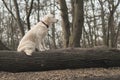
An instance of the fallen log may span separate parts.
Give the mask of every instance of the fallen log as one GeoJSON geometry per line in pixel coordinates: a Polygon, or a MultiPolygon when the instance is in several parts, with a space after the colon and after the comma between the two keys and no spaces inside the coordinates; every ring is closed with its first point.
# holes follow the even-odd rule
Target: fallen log
{"type": "Polygon", "coordinates": [[[120,65],[120,51],[116,49],[87,49],[69,48],[70,49],[65,49],[51,50],[39,52],[34,52],[32,56],[28,56],[23,53],[19,53],[15,51],[0,51],[0,71],[20,72],[29,71],[41,71],[48,70],[63,69],[67,69],[82,68],[99,67],[106,67],[104,68],[113,67],[119,67],[120,65]]]}

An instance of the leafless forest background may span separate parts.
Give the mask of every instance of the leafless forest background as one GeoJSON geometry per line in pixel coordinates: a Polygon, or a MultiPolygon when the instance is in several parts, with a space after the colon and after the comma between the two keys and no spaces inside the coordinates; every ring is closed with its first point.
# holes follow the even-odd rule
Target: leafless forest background
{"type": "Polygon", "coordinates": [[[32,26],[33,25],[40,21],[42,17],[48,13],[52,12],[59,20],[59,22],[54,25],[53,26],[49,31],[49,32],[46,38],[46,45],[51,49],[63,48],[72,47],[79,47],[86,48],[100,46],[105,46],[113,48],[119,48],[120,46],[120,0],[1,0],[0,3],[0,49],[7,49],[16,50],[17,47],[20,40],[24,35],[32,26]]]}

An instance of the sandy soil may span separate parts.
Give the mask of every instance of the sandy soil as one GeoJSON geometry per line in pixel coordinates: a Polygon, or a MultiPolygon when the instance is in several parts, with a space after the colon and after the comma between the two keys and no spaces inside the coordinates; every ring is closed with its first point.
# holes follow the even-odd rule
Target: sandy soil
{"type": "Polygon", "coordinates": [[[80,69],[68,70],[70,69],[62,70],[47,71],[37,72],[26,72],[16,73],[4,72],[0,72],[0,80],[120,80],[120,68],[111,68],[107,69],[101,68],[88,68],[86,69],[80,69]]]}

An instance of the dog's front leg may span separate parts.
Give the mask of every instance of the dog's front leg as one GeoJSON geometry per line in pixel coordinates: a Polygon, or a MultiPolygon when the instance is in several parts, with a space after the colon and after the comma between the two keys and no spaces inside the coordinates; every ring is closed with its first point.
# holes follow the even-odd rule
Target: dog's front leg
{"type": "Polygon", "coordinates": [[[40,42],[38,48],[39,51],[45,51],[44,46],[43,48],[42,42],[40,42]]]}
{"type": "Polygon", "coordinates": [[[49,50],[49,48],[47,48],[45,44],[45,40],[43,40],[43,47],[45,50],[49,50]]]}

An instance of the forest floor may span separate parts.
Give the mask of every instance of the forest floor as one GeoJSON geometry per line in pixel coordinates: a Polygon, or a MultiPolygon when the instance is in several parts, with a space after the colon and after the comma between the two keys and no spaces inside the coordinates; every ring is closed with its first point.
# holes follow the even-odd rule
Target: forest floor
{"type": "Polygon", "coordinates": [[[107,68],[109,69],[103,68],[88,68],[84,69],[74,69],[70,70],[72,69],[60,70],[45,71],[39,72],[22,72],[18,73],[4,72],[1,71],[0,74],[0,80],[120,80],[120,68],[107,68]]]}

